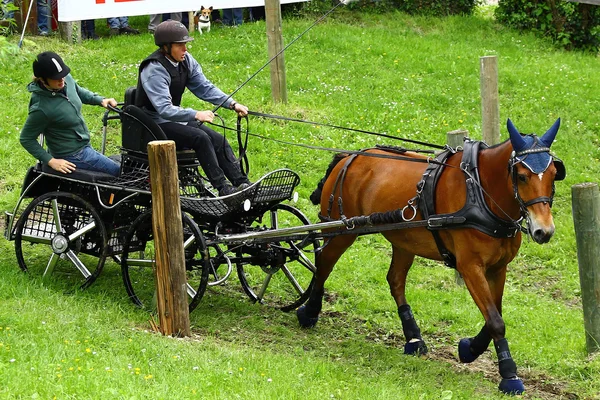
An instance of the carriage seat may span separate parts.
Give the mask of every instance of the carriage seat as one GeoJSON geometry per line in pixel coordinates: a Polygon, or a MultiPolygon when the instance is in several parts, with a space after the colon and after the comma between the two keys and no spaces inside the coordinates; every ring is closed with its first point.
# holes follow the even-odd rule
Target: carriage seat
{"type": "Polygon", "coordinates": [[[63,173],[55,170],[46,164],[41,163],[37,163],[34,169],[38,171],[59,177],[65,178],[92,183],[109,180],[115,177],[107,173],[96,171],[81,169],[80,168],[70,173],[63,173]]]}
{"type": "MultiPolygon", "coordinates": [[[[168,140],[160,126],[145,112],[140,108],[135,105],[136,87],[128,87],[125,92],[123,111],[121,115],[122,127],[122,146],[124,150],[147,154],[147,146],[150,141],[157,140],[168,140]]],[[[179,150],[177,153],[178,162],[191,163],[196,161],[196,156],[194,150],[179,150]]]]}

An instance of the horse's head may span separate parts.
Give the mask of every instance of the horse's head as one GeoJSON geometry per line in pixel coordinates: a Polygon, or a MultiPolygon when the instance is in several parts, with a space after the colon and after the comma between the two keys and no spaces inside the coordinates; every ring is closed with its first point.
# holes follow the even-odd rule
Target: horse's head
{"type": "Polygon", "coordinates": [[[550,129],[540,138],[533,134],[522,136],[508,118],[507,125],[513,150],[509,163],[509,172],[512,178],[512,183],[515,197],[519,204],[522,214],[526,219],[529,233],[533,240],[539,243],[545,243],[549,241],[555,230],[551,210],[554,193],[554,182],[565,178],[566,172],[563,162],[550,153],[550,148],[557,134],[560,124],[559,118],[550,129]]]}

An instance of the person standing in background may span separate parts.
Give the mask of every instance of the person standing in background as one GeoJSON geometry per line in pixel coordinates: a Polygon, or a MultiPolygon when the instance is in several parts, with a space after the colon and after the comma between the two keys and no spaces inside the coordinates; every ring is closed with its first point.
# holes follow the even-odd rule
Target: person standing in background
{"type": "Polygon", "coordinates": [[[110,29],[109,34],[110,36],[114,36],[122,34],[139,34],[139,31],[130,27],[128,21],[128,17],[115,17],[113,18],[108,18],[107,20],[110,29]]]}
{"type": "Polygon", "coordinates": [[[149,33],[154,34],[155,31],[157,26],[163,21],[165,21],[169,19],[180,22],[182,21],[182,14],[183,13],[180,12],[176,13],[170,13],[170,19],[169,17],[168,19],[166,14],[151,14],[150,17],[150,21],[148,27],[148,29],[149,33]]]}

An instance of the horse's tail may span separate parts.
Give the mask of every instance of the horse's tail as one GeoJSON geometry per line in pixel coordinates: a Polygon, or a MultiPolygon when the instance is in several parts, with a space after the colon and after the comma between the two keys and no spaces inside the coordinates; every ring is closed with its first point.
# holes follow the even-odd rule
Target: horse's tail
{"type": "Polygon", "coordinates": [[[316,189],[312,193],[309,198],[314,205],[318,205],[320,203],[323,187],[327,179],[336,165],[344,158],[349,155],[344,153],[339,153],[334,155],[334,157],[328,167],[325,175],[318,184],[316,189]]]}

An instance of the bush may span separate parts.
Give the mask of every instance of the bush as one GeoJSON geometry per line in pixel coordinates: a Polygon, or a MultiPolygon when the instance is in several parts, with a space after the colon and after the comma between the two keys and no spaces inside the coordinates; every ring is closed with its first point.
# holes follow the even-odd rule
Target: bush
{"type": "Polygon", "coordinates": [[[563,0],[501,0],[495,12],[496,19],[501,23],[520,30],[534,31],[540,35],[550,37],[556,45],[569,50],[578,49],[597,52],[600,47],[600,7],[595,5],[580,3],[575,3],[563,0]]]}

